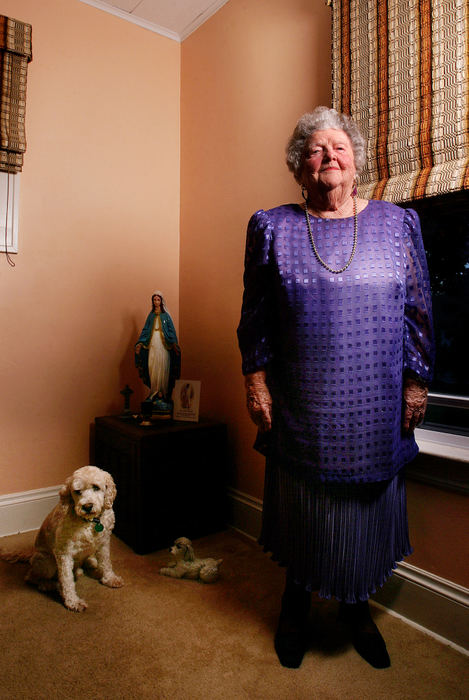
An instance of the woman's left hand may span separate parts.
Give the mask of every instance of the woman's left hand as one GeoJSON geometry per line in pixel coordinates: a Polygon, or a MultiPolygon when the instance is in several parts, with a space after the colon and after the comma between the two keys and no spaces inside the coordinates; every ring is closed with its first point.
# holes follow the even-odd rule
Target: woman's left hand
{"type": "Polygon", "coordinates": [[[411,377],[404,378],[403,398],[404,402],[403,427],[404,432],[413,432],[415,428],[423,422],[427,404],[428,387],[411,377]]]}
{"type": "Polygon", "coordinates": [[[265,370],[259,370],[245,376],[245,382],[247,406],[249,414],[252,420],[261,432],[267,432],[271,430],[272,424],[272,399],[266,381],[266,374],[265,370]]]}

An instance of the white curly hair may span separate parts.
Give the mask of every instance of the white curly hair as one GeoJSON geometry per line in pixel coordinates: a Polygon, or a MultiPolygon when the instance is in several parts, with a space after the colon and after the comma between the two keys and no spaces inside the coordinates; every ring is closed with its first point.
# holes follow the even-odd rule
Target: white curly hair
{"type": "Polygon", "coordinates": [[[292,135],[289,140],[286,149],[286,162],[289,169],[300,184],[307,146],[312,135],[315,131],[329,129],[336,129],[344,131],[349,137],[352,147],[357,175],[361,172],[365,163],[365,153],[366,143],[358,127],[350,116],[338,112],[334,109],[323,106],[318,106],[311,112],[303,114],[298,121],[292,135]]]}

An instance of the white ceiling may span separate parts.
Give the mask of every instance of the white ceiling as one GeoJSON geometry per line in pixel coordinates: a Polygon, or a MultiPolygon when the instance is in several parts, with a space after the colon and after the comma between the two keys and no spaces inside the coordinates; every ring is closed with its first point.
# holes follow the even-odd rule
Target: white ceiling
{"type": "Polygon", "coordinates": [[[150,30],[181,42],[209,18],[229,0],[79,0],[102,10],[108,12],[128,21],[135,23],[150,30]]]}

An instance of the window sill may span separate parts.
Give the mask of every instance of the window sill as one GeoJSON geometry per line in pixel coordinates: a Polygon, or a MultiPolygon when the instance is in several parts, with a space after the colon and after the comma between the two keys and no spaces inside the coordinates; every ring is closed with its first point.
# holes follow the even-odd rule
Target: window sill
{"type": "Polygon", "coordinates": [[[469,484],[467,463],[469,462],[469,436],[459,435],[439,432],[427,429],[416,429],[415,434],[416,440],[419,446],[420,452],[412,463],[406,466],[406,475],[412,480],[438,488],[457,492],[469,496],[469,484]]]}
{"type": "Polygon", "coordinates": [[[415,430],[415,437],[421,453],[428,454],[453,460],[465,462],[469,462],[469,436],[461,435],[450,433],[445,433],[427,429],[419,428],[415,430]]]}

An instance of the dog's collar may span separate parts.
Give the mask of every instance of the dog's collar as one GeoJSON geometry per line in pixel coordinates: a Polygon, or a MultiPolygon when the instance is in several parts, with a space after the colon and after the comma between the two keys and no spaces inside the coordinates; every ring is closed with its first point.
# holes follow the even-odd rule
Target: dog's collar
{"type": "Polygon", "coordinates": [[[104,529],[104,527],[102,523],[101,522],[99,517],[94,517],[92,520],[93,524],[94,522],[95,524],[94,528],[95,532],[102,532],[104,529]]]}

